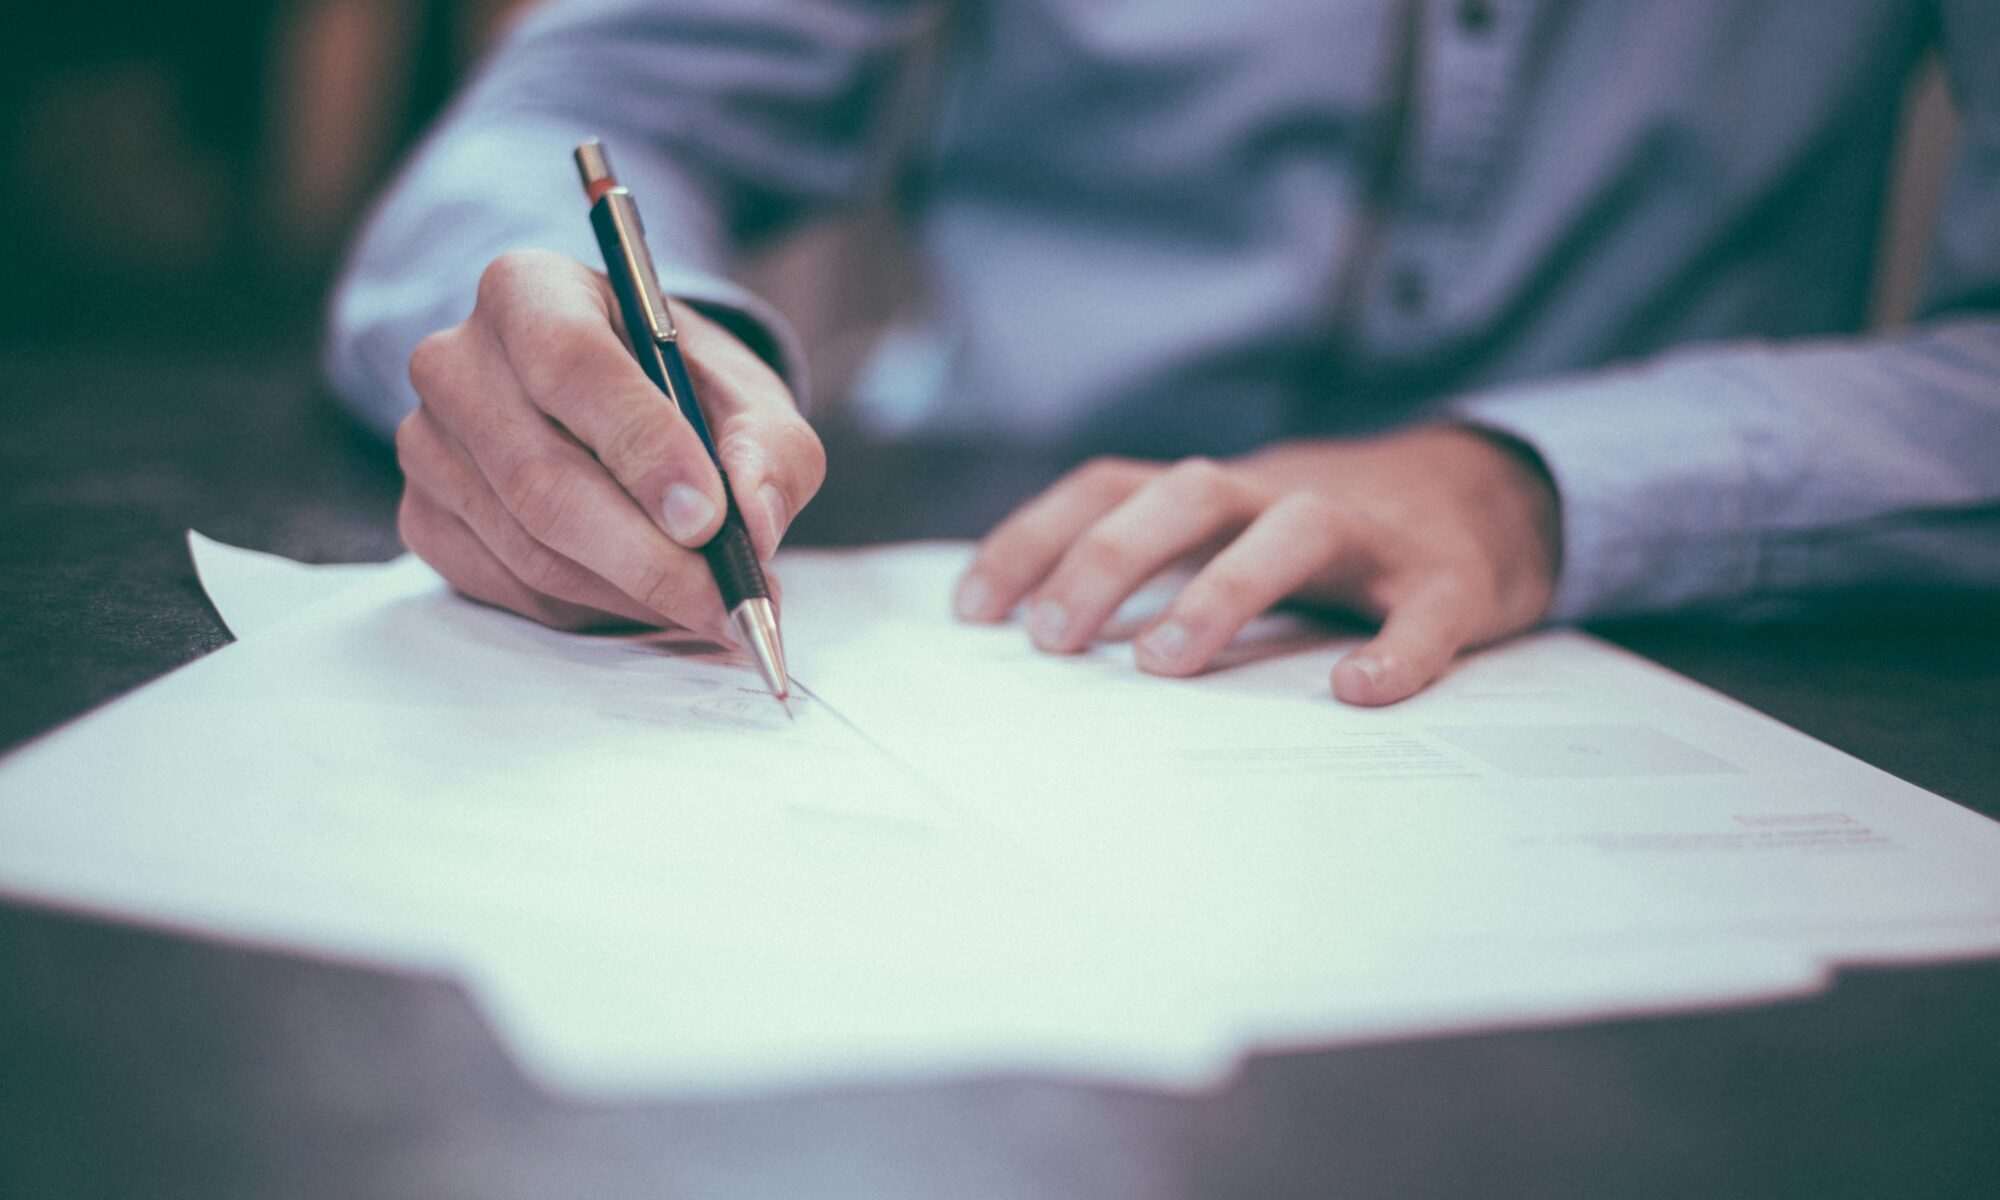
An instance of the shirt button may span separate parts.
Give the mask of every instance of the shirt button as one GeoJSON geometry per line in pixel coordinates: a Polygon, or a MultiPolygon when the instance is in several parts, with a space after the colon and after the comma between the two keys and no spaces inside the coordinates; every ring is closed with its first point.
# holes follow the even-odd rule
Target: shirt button
{"type": "Polygon", "coordinates": [[[1392,301],[1397,309],[1406,315],[1417,315],[1423,312],[1429,301],[1429,285],[1425,274],[1421,268],[1414,265],[1405,265],[1395,271],[1390,281],[1390,293],[1392,301]]]}
{"type": "Polygon", "coordinates": [[[1483,35],[1492,27],[1496,14],[1491,0],[1459,0],[1456,11],[1457,23],[1462,31],[1473,36],[1483,35]]]}

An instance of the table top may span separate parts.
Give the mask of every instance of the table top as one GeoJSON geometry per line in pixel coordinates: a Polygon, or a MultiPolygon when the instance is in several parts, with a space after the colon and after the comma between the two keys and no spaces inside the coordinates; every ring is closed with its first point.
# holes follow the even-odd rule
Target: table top
{"type": "MultiPolygon", "coordinates": [[[[0,904],[0,1196],[135,1197],[980,1197],[1990,1197],[2000,1193],[2000,961],[1845,972],[1823,997],[1702,1014],[1437,1038],[1252,1058],[1227,1086],[1189,1096],[1016,1077],[837,1090],[724,1102],[587,1105],[546,1097],[521,1078],[452,980],[336,965],[13,904],[0,904]]],[[[184,529],[317,562],[390,557],[398,475],[386,448],[345,421],[315,391],[307,352],[247,362],[72,354],[0,358],[0,750],[13,747],[228,641],[186,558],[184,529]]],[[[1625,621],[1595,631],[1949,799],[2000,817],[2000,599],[1913,603],[1908,598],[1834,616],[1753,626],[1696,620],[1625,621]]],[[[802,545],[972,534],[1056,468],[937,447],[895,452],[829,431],[831,484],[793,533],[802,545]]]]}

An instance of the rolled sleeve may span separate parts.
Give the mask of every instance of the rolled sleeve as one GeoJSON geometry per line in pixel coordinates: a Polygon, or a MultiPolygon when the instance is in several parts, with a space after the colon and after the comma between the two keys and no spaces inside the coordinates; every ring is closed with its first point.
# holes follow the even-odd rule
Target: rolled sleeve
{"type": "Polygon", "coordinates": [[[1897,337],[1774,344],[1752,342],[1696,347],[1630,368],[1467,397],[1452,407],[1459,420],[1518,439],[1541,456],[1560,494],[1564,557],[1551,618],[1565,620],[1648,612],[1708,609],[1746,613],[1912,588],[1989,590],[2000,586],[2000,345],[2000,321],[1972,318],[1917,327],[1897,337]]]}
{"type": "Polygon", "coordinates": [[[1758,545],[1751,506],[1757,464],[1755,447],[1739,419],[1744,397],[1730,395],[1730,382],[1695,364],[1668,365],[1485,393],[1462,399],[1451,408],[1456,420],[1515,438],[1539,454],[1557,488],[1561,510],[1562,568],[1549,618],[1559,621],[1650,611],[1697,608],[1735,601],[1753,589],[1757,576],[1758,545]]]}
{"type": "MultiPolygon", "coordinates": [[[[332,298],[323,364],[334,389],[368,425],[386,434],[418,403],[406,373],[411,352],[424,337],[462,321],[472,310],[480,275],[493,258],[515,249],[546,249],[595,267],[602,264],[570,158],[575,145],[593,133],[586,126],[517,120],[498,127],[455,127],[426,146],[369,222],[332,298]]],[[[803,408],[809,394],[804,355],[795,332],[774,307],[726,276],[710,204],[687,179],[638,147],[613,146],[617,166],[637,197],[664,290],[721,322],[777,370],[803,408]]]]}
{"type": "Polygon", "coordinates": [[[417,401],[405,375],[410,352],[426,335],[460,322],[471,310],[480,274],[493,258],[512,249],[545,249],[594,265],[600,262],[570,155],[579,141],[601,136],[640,206],[663,287],[731,329],[778,370],[802,405],[808,389],[798,338],[772,307],[729,279],[732,255],[752,241],[863,194],[878,181],[874,129],[901,56],[927,26],[914,0],[854,0],[808,5],[776,0],[574,0],[535,7],[519,20],[399,177],[365,226],[332,300],[324,364],[337,393],[370,424],[387,432],[417,401]]]}

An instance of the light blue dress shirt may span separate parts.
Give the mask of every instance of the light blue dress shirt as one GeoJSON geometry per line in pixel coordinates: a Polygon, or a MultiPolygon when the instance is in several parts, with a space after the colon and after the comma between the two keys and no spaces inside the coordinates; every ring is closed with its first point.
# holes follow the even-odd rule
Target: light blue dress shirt
{"type": "Polygon", "coordinates": [[[644,210],[668,287],[729,320],[803,390],[802,365],[782,318],[729,280],[732,254],[756,239],[889,190],[927,267],[924,311],[892,344],[930,364],[917,423],[928,432],[1170,456],[1239,451],[1283,437],[1367,431],[1450,415],[1517,436],[1541,454],[1561,492],[1565,549],[1555,617],[1793,603],[1856,587],[2000,587],[2000,0],[727,0],[575,0],[533,10],[511,31],[372,216],[336,296],[327,358],[338,391],[384,429],[415,404],[404,369],[417,340],[466,316],[483,263],[512,246],[548,247],[597,265],[569,152],[584,136],[603,135],[644,210]],[[1965,128],[1929,258],[1920,323],[1887,337],[1861,334],[1901,95],[1917,64],[1940,49],[1965,128]],[[920,45],[936,56],[926,84],[912,84],[903,63],[920,45]]]}

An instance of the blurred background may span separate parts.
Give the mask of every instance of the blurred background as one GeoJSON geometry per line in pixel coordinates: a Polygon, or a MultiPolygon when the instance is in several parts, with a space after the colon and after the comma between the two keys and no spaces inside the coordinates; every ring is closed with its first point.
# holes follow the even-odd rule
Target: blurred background
{"type": "MultiPolygon", "coordinates": [[[[175,4],[83,3],[17,9],[0,41],[0,229],[0,351],[87,353],[95,345],[147,352],[181,349],[207,357],[310,360],[317,342],[323,301],[345,243],[371,197],[512,15],[535,0],[180,0],[175,4]]],[[[820,379],[839,388],[900,289],[903,269],[886,221],[866,214],[789,240],[752,263],[753,285],[773,297],[802,327],[820,379]]]]}
{"type": "Polygon", "coordinates": [[[5,292],[0,294],[0,334],[10,342],[69,343],[109,337],[105,323],[115,311],[119,337],[223,348],[307,339],[343,235],[392,160],[432,116],[513,6],[511,0],[181,0],[173,5],[85,3],[18,9],[0,46],[0,81],[9,123],[1,197],[8,236],[5,292]]]}
{"type": "MultiPolygon", "coordinates": [[[[534,0],[181,0],[175,4],[82,3],[16,8],[0,46],[0,110],[6,125],[0,156],[0,218],[6,231],[0,281],[0,348],[86,352],[95,344],[311,361],[324,294],[343,244],[371,195],[509,19],[534,0]]],[[[908,274],[885,221],[867,214],[792,238],[753,262],[750,281],[791,316],[805,337],[822,397],[836,397],[908,274]]],[[[1900,185],[1880,250],[1885,266],[1875,309],[1882,325],[1894,324],[1909,308],[1927,224],[1955,130],[1948,99],[1931,70],[1912,92],[1900,185]]]]}

